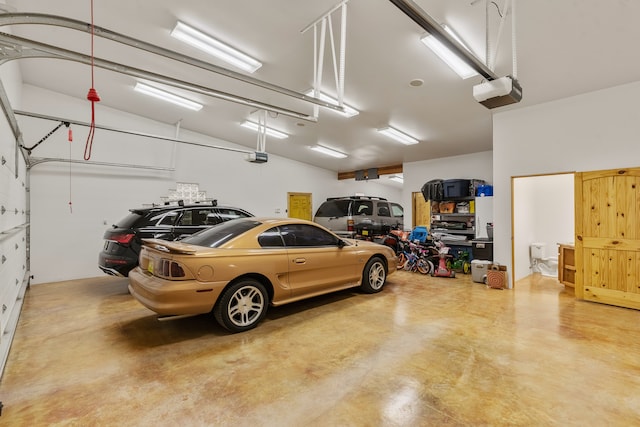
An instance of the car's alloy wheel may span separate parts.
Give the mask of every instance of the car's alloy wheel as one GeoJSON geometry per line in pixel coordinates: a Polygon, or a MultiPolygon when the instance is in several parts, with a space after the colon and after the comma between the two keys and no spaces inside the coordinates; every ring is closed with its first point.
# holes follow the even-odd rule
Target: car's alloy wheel
{"type": "Polygon", "coordinates": [[[246,279],[233,284],[224,291],[214,309],[214,315],[216,319],[223,327],[232,332],[241,332],[254,328],[266,314],[268,303],[268,295],[264,286],[258,281],[251,279],[246,279]]]}
{"type": "Polygon", "coordinates": [[[371,293],[375,293],[380,291],[385,283],[386,279],[386,269],[382,259],[375,257],[368,261],[364,269],[363,274],[361,288],[364,292],[371,293]]]}

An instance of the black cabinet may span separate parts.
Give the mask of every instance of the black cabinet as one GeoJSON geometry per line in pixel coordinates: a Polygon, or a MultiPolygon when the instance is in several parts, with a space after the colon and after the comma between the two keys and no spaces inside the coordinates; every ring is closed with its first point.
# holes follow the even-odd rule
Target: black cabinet
{"type": "Polygon", "coordinates": [[[475,239],[471,241],[472,245],[472,253],[473,259],[493,261],[493,241],[490,239],[475,239]]]}

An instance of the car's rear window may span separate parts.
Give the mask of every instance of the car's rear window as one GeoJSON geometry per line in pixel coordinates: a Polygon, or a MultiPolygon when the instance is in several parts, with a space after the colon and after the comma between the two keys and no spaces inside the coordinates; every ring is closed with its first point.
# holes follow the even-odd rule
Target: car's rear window
{"type": "Polygon", "coordinates": [[[181,241],[193,245],[215,248],[220,246],[230,240],[261,224],[260,221],[239,219],[221,223],[212,227],[199,232],[191,236],[185,238],[181,241]]]}
{"type": "Polygon", "coordinates": [[[351,202],[350,200],[334,200],[330,201],[326,201],[321,205],[316,213],[315,217],[341,217],[349,215],[349,206],[351,202]]]}
{"type": "Polygon", "coordinates": [[[117,228],[133,228],[137,221],[139,221],[142,217],[142,215],[138,213],[132,212],[123,218],[115,224],[117,228]]]}

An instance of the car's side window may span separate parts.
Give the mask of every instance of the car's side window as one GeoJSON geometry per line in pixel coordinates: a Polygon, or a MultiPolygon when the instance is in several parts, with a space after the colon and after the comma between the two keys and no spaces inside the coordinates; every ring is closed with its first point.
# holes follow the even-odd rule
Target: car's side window
{"type": "Polygon", "coordinates": [[[370,201],[357,201],[355,204],[356,208],[354,214],[355,215],[366,215],[368,216],[373,215],[373,203],[370,201]]]}
{"type": "Polygon", "coordinates": [[[177,212],[171,211],[173,212],[168,212],[161,220],[158,224],[159,225],[169,225],[169,226],[174,224],[178,216],[177,212]]]}
{"type": "Polygon", "coordinates": [[[258,236],[258,242],[261,247],[283,247],[284,243],[283,239],[277,227],[268,230],[262,233],[258,236]]]}
{"type": "Polygon", "coordinates": [[[403,214],[403,209],[401,205],[395,203],[391,203],[391,209],[393,218],[394,217],[403,217],[404,213],[403,214]]]}
{"type": "Polygon", "coordinates": [[[205,224],[208,225],[215,225],[224,222],[225,220],[219,216],[216,212],[212,211],[208,211],[206,220],[205,224]]]}
{"type": "Polygon", "coordinates": [[[238,218],[243,218],[248,216],[248,215],[241,211],[235,209],[223,208],[218,208],[214,211],[220,216],[221,221],[226,221],[238,218]]]}
{"type": "Polygon", "coordinates": [[[281,233],[286,246],[305,247],[332,246],[337,246],[338,240],[335,236],[319,228],[312,225],[302,224],[288,224],[280,227],[281,233]]]}
{"type": "Polygon", "coordinates": [[[207,214],[211,211],[204,209],[189,209],[184,211],[182,216],[179,221],[177,225],[180,226],[197,226],[206,225],[207,219],[207,214]]]}
{"type": "Polygon", "coordinates": [[[384,202],[378,202],[377,207],[377,215],[383,217],[389,217],[391,216],[389,208],[389,204],[384,202]]]}

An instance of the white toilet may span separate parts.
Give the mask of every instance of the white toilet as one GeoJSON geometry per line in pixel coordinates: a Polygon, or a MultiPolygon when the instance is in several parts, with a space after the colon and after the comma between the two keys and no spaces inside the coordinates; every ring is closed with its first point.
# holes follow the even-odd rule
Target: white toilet
{"type": "Polygon", "coordinates": [[[558,261],[557,257],[546,257],[546,243],[532,243],[530,247],[531,268],[533,273],[540,273],[545,276],[552,277],[558,277],[558,261]]]}

